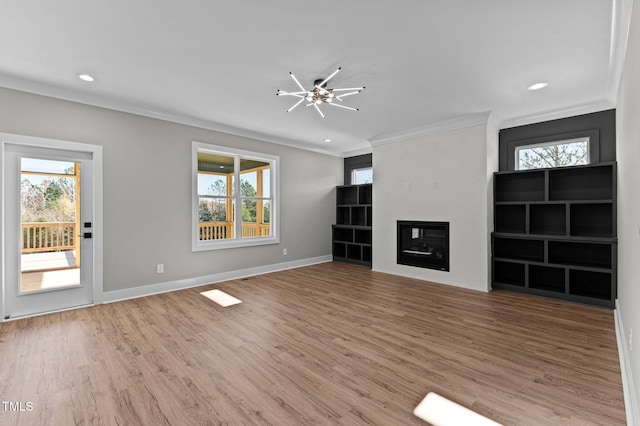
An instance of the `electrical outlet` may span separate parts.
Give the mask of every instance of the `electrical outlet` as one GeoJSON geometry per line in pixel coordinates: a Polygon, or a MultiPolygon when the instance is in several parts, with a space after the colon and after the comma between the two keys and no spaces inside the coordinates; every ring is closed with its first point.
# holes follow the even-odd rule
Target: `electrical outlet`
{"type": "Polygon", "coordinates": [[[159,274],[164,273],[164,264],[157,264],[157,273],[159,274]]]}
{"type": "Polygon", "coordinates": [[[439,187],[439,182],[438,180],[434,180],[433,183],[433,189],[438,189],[439,187]]]}
{"type": "Polygon", "coordinates": [[[288,255],[288,251],[285,247],[282,251],[283,256],[287,256],[288,255]]]}

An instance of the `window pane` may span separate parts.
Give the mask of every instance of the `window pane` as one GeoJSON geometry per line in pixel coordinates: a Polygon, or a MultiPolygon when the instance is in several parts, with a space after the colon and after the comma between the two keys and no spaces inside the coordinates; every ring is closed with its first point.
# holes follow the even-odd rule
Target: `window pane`
{"type": "Polygon", "coordinates": [[[240,178],[240,195],[244,197],[253,197],[257,196],[257,174],[254,170],[254,172],[245,173],[241,173],[240,178]]]}
{"type": "Polygon", "coordinates": [[[262,196],[266,198],[270,198],[271,196],[271,172],[270,168],[266,168],[268,169],[263,170],[263,192],[262,196]]]}
{"type": "Polygon", "coordinates": [[[198,193],[201,195],[232,195],[233,191],[233,185],[229,188],[227,184],[227,176],[234,176],[234,157],[223,155],[205,151],[198,151],[197,155],[198,161],[198,193]]]}
{"type": "Polygon", "coordinates": [[[242,158],[240,159],[241,177],[241,196],[245,196],[270,197],[270,163],[262,161],[242,158]]]}
{"type": "Polygon", "coordinates": [[[71,162],[51,160],[46,160],[30,158],[22,158],[21,163],[21,170],[24,172],[38,172],[43,173],[64,174],[75,175],[75,163],[71,162]]]}
{"type": "Polygon", "coordinates": [[[271,204],[270,200],[254,199],[244,199],[242,202],[242,238],[249,238],[271,236],[271,204]]]}
{"type": "Polygon", "coordinates": [[[353,171],[352,184],[364,184],[373,182],[373,170],[370,166],[369,168],[355,169],[353,171]]]}
{"type": "Polygon", "coordinates": [[[234,205],[233,200],[227,198],[211,197],[200,197],[198,213],[199,217],[199,223],[198,236],[199,240],[212,240],[233,238],[233,232],[234,228],[233,221],[233,211],[234,205]]]}
{"type": "Polygon", "coordinates": [[[227,195],[227,180],[226,176],[222,175],[207,174],[203,173],[198,173],[198,195],[214,195],[223,196],[227,195]]]}
{"type": "Polygon", "coordinates": [[[271,201],[266,199],[263,203],[263,223],[268,224],[272,223],[271,222],[271,201]]]}
{"type": "Polygon", "coordinates": [[[515,150],[517,170],[560,167],[589,164],[589,138],[581,139],[524,146],[519,147],[515,150]]]}

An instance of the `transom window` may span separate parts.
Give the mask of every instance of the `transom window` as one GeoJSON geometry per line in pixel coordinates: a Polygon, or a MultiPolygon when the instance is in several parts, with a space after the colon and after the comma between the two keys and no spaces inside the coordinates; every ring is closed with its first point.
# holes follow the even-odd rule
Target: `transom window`
{"type": "Polygon", "coordinates": [[[278,243],[279,239],[277,231],[277,195],[278,157],[264,154],[193,142],[193,226],[192,249],[195,251],[278,243]]]}
{"type": "Polygon", "coordinates": [[[352,184],[367,184],[373,182],[373,167],[367,167],[365,168],[358,168],[352,170],[352,178],[351,180],[352,184]]]}
{"type": "Polygon", "coordinates": [[[579,138],[561,141],[548,142],[539,144],[517,146],[515,149],[515,160],[516,170],[537,169],[581,165],[585,165],[590,163],[589,147],[590,137],[579,138]]]}

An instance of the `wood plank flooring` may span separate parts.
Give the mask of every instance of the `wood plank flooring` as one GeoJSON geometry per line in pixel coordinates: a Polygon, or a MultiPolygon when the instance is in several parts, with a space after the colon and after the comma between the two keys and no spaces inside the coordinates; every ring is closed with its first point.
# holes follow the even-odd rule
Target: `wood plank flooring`
{"type": "Polygon", "coordinates": [[[372,272],[362,267],[340,263],[327,263],[250,278],[0,324],[0,400],[34,404],[32,411],[14,412],[0,406],[0,425],[62,425],[85,424],[118,425],[420,425],[425,423],[412,415],[412,410],[430,390],[506,425],[621,425],[626,423],[612,311],[497,291],[488,294],[372,272]],[[216,287],[244,301],[224,309],[198,293],[216,287]]]}

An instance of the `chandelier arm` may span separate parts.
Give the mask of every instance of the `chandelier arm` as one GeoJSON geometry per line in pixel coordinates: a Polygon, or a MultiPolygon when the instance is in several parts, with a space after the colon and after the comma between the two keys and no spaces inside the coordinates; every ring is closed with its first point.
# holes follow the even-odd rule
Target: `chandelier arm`
{"type": "Polygon", "coordinates": [[[290,92],[279,90],[278,90],[276,94],[279,96],[284,96],[288,95],[299,96],[303,94],[305,94],[305,96],[308,92],[307,91],[295,92],[290,92]]]}
{"type": "Polygon", "coordinates": [[[353,91],[355,92],[350,92],[336,96],[334,97],[341,100],[342,97],[344,97],[360,93],[360,91],[353,91]]]}
{"type": "Polygon", "coordinates": [[[304,97],[301,97],[301,99],[289,109],[288,108],[287,112],[290,112],[298,106],[305,100],[304,97]]]}
{"type": "Polygon", "coordinates": [[[300,98],[305,98],[305,96],[295,93],[279,93],[276,95],[281,96],[292,96],[300,98]]]}
{"type": "Polygon", "coordinates": [[[320,109],[317,104],[313,103],[313,105],[317,111],[321,116],[324,120],[325,116],[320,109]]]}
{"type": "Polygon", "coordinates": [[[295,82],[301,90],[302,91],[306,92],[306,88],[305,90],[304,88],[298,80],[293,74],[294,73],[290,72],[290,75],[295,82]]]}
{"type": "Polygon", "coordinates": [[[323,85],[324,85],[333,77],[341,70],[341,67],[337,67],[339,68],[330,75],[330,76],[325,79],[318,85],[316,85],[317,88],[319,85],[321,89],[323,85]]]}
{"type": "Polygon", "coordinates": [[[328,105],[329,105],[346,109],[354,111],[359,111],[359,109],[357,108],[352,107],[338,104],[332,103],[328,103],[328,105]]]}
{"type": "Polygon", "coordinates": [[[339,91],[360,91],[365,89],[364,85],[363,87],[346,88],[332,89],[334,92],[339,91]]]}

